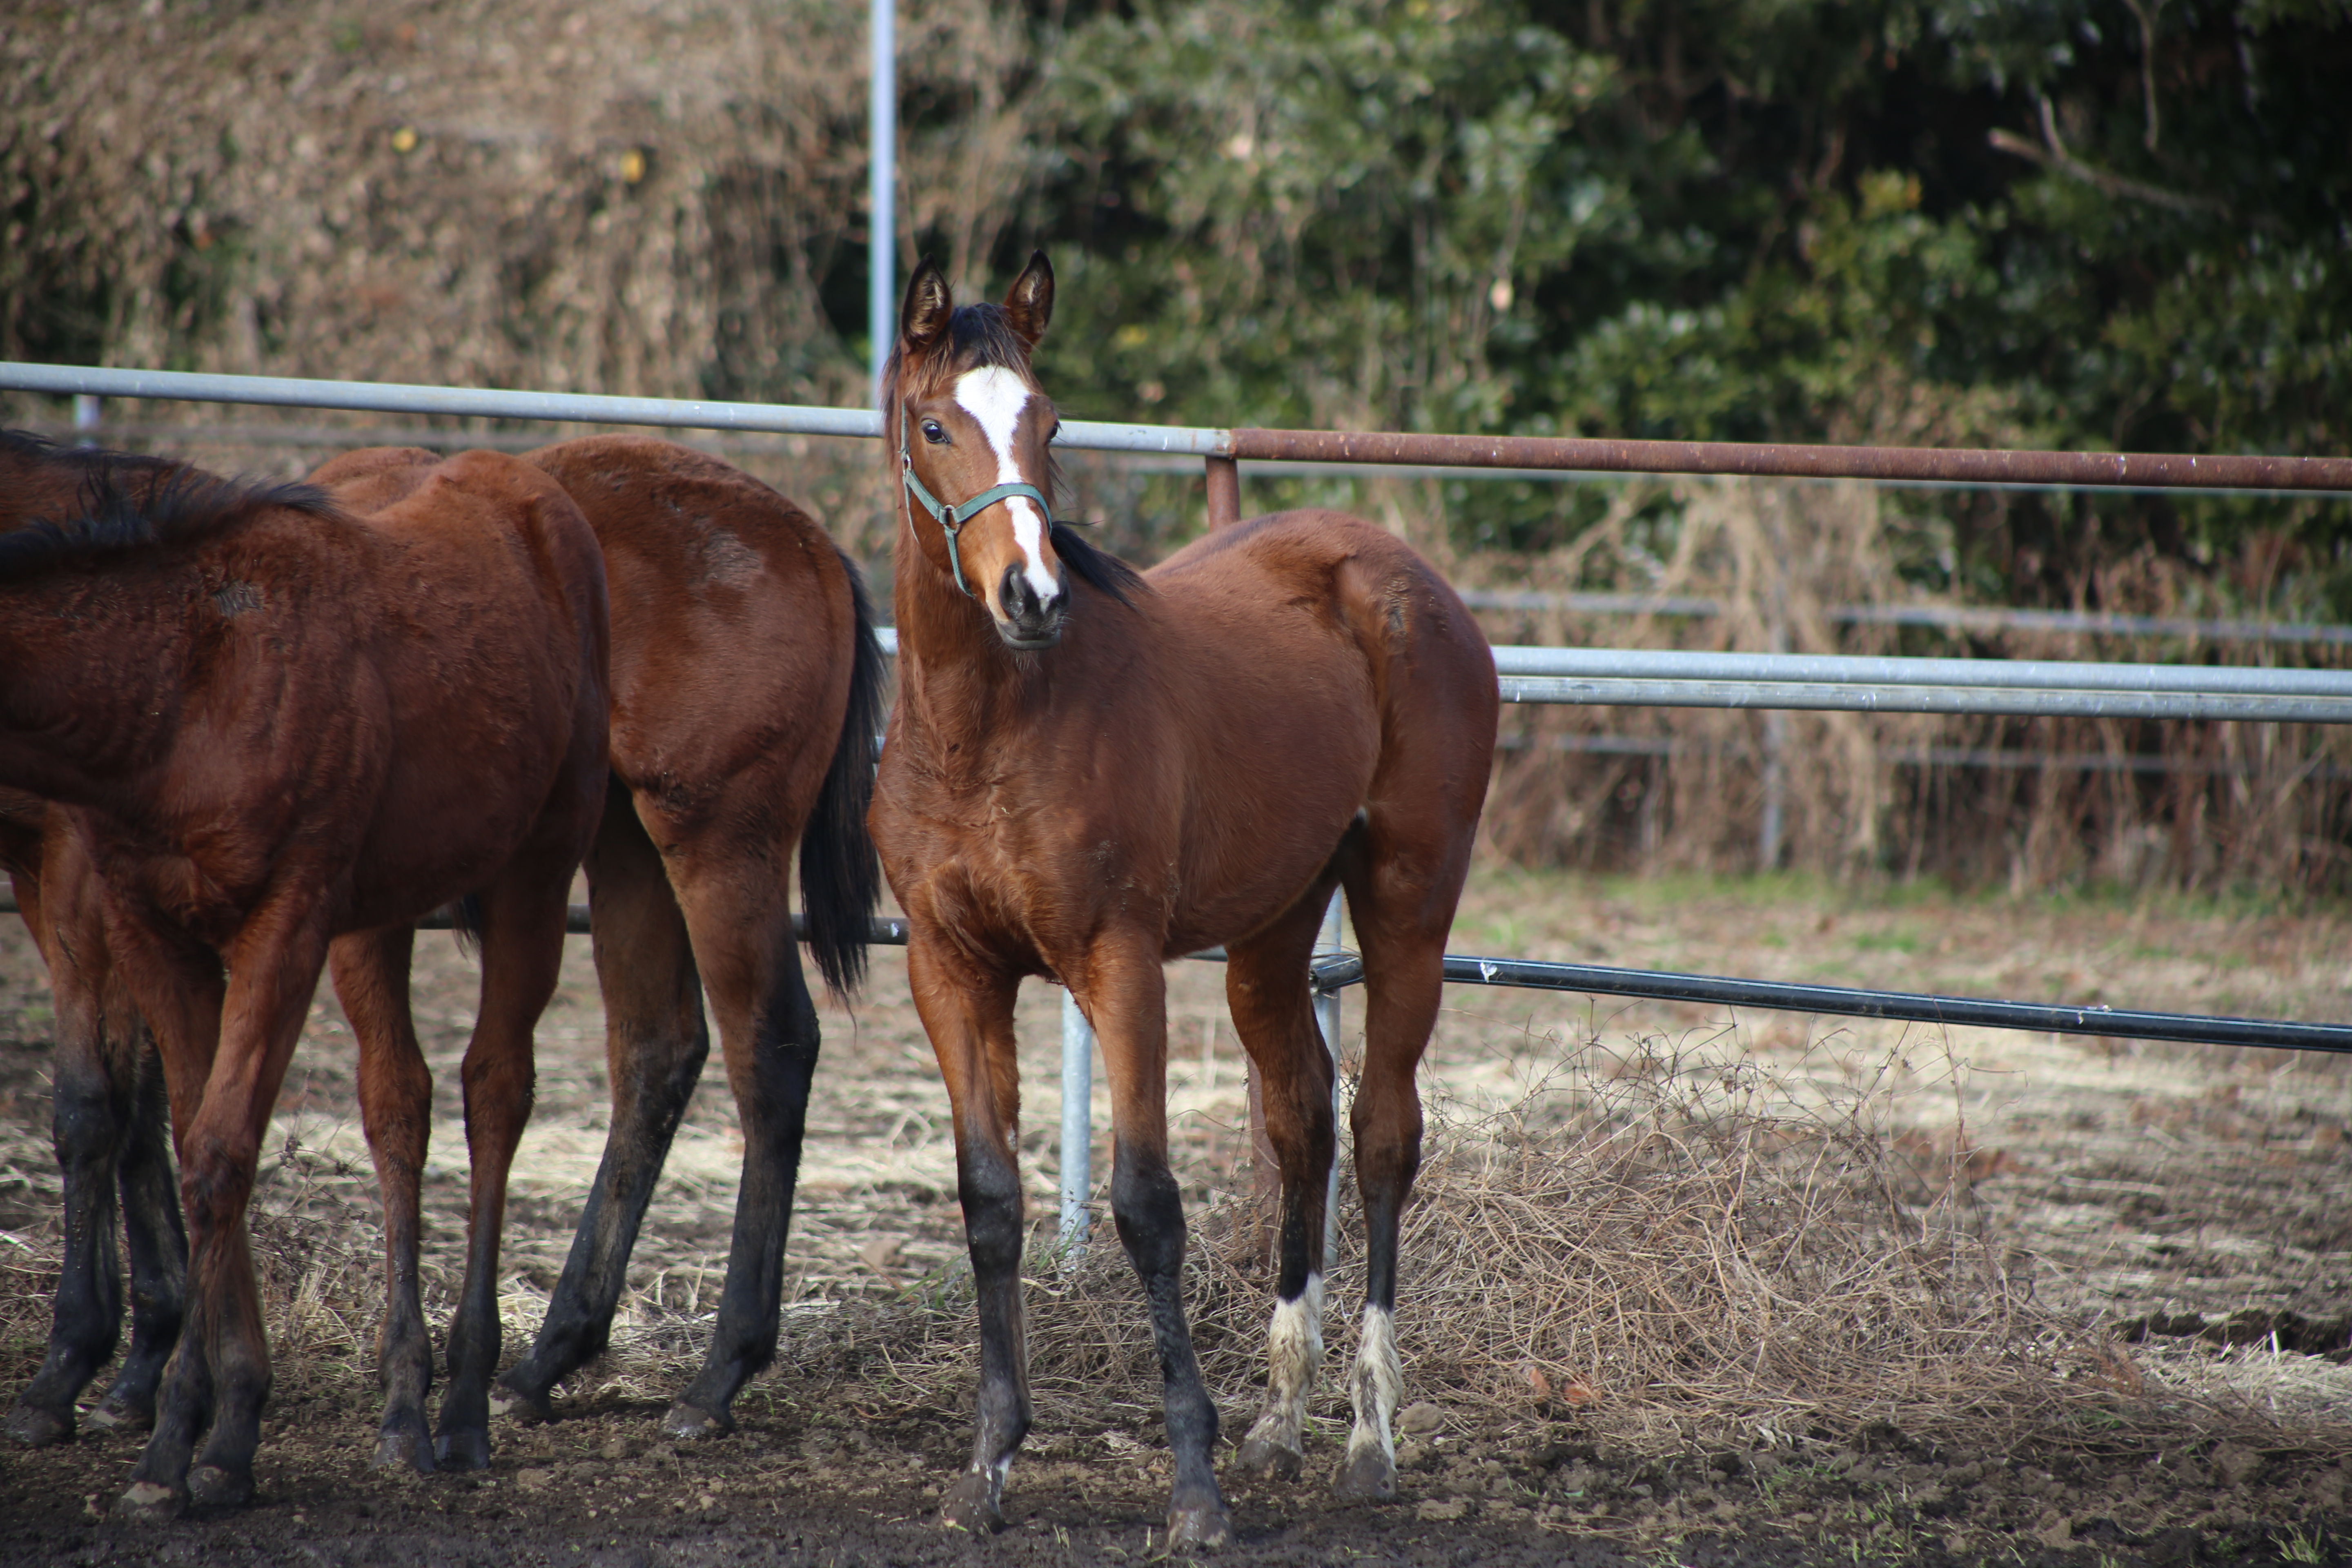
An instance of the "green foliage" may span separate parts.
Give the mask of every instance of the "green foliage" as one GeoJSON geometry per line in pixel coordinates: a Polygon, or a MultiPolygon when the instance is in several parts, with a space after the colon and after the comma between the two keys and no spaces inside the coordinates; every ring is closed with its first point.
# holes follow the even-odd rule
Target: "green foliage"
{"type": "MultiPolygon", "coordinates": [[[[1737,439],[1847,439],[2200,451],[2343,452],[2352,388],[2352,6],[2340,0],[1145,0],[1040,23],[1035,225],[1067,280],[1050,374],[1073,412],[1197,421],[1737,439]]],[[[2243,505],[2105,502],[2108,545],[2146,542],[2195,563],[2237,549],[2257,514],[2243,505]]],[[[2021,510],[2004,542],[1963,537],[1990,588],[2024,597],[2079,594],[2078,563],[2019,566],[2019,542],[2084,529],[2064,504],[2021,510]]],[[[2306,507],[2298,525],[2315,581],[2343,577],[2343,507],[2306,507]]],[[[1507,520],[1492,543],[1541,542],[1507,520]]]]}

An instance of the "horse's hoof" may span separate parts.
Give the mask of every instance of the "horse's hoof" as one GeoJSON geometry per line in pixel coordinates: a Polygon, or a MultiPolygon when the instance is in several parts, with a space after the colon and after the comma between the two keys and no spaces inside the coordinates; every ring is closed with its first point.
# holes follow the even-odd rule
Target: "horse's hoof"
{"type": "Polygon", "coordinates": [[[388,1421],[381,1430],[372,1463],[376,1468],[431,1475],[436,1468],[429,1437],[421,1418],[412,1415],[388,1421]]]}
{"type": "Polygon", "coordinates": [[[1005,1523],[995,1495],[996,1489],[989,1479],[966,1470],[949,1487],[940,1512],[940,1522],[946,1528],[961,1530],[986,1536],[1003,1529],[1005,1523]]]}
{"type": "Polygon", "coordinates": [[[188,1500],[193,1506],[210,1508],[241,1508],[252,1502],[255,1489],[250,1471],[243,1468],[233,1469],[214,1464],[198,1464],[190,1470],[188,1480],[188,1500]]]}
{"type": "Polygon", "coordinates": [[[1301,1472],[1305,1457],[1300,1449],[1286,1447],[1273,1440],[1253,1435],[1244,1441],[1234,1462],[1236,1468],[1244,1474],[1287,1480],[1296,1479],[1301,1472]]]}
{"type": "Polygon", "coordinates": [[[176,1520],[185,1511],[190,1499],[186,1491],[160,1483],[138,1480],[131,1484],[114,1504],[113,1512],[117,1518],[138,1522],[162,1523],[176,1520]]]}
{"type": "Polygon", "coordinates": [[[666,1436],[679,1441],[695,1441],[729,1436],[736,1431],[736,1424],[730,1414],[724,1410],[713,1412],[681,1400],[672,1406],[662,1420],[661,1429],[666,1436]]]}
{"type": "Polygon", "coordinates": [[[478,1470],[488,1468],[490,1462],[490,1447],[486,1431],[476,1429],[457,1429],[444,1432],[435,1440],[434,1454],[441,1468],[451,1470],[478,1470]]]}
{"type": "Polygon", "coordinates": [[[62,1414],[46,1407],[19,1403],[10,1411],[5,1425],[5,1436],[30,1447],[44,1447],[71,1441],[76,1434],[75,1419],[70,1406],[62,1414]]]}
{"type": "Polygon", "coordinates": [[[152,1396],[142,1399],[126,1395],[120,1388],[109,1392],[106,1396],[86,1413],[85,1419],[90,1427],[100,1431],[134,1433],[151,1430],[154,1423],[154,1408],[152,1396]]]}
{"type": "Polygon", "coordinates": [[[545,1394],[531,1393],[501,1381],[493,1384],[489,1392],[489,1407],[494,1414],[528,1425],[546,1424],[553,1419],[551,1405],[545,1394]]]}
{"type": "Polygon", "coordinates": [[[1393,1500],[1396,1490],[1396,1471],[1393,1460],[1376,1447],[1368,1447],[1349,1457],[1332,1484],[1335,1497],[1342,1502],[1382,1502],[1393,1500]]]}
{"type": "Polygon", "coordinates": [[[1167,1539],[1170,1551],[1184,1550],[1203,1551],[1219,1549],[1231,1543],[1232,1536],[1230,1515],[1221,1502],[1171,1510],[1167,1522],[1167,1539]]]}

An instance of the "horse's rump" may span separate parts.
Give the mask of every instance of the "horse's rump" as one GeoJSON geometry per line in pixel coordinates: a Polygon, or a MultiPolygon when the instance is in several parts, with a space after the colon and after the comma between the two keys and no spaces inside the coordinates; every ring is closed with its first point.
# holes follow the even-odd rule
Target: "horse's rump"
{"type": "Polygon", "coordinates": [[[397,498],[354,519],[376,570],[353,574],[350,594],[332,612],[351,617],[352,677],[373,693],[384,735],[380,791],[357,859],[346,930],[411,917],[472,889],[485,844],[514,842],[584,748],[603,755],[609,638],[601,555],[584,518],[558,484],[520,459],[490,452],[472,452],[339,485],[331,494],[362,502],[396,490],[397,498]],[[445,890],[417,910],[384,905],[367,868],[394,865],[404,888],[422,880],[446,883],[445,890]],[[499,788],[482,790],[482,770],[497,769],[499,788]],[[496,809],[467,809],[468,797],[497,801],[496,809]],[[569,714],[569,726],[551,725],[551,714],[569,714]],[[408,846],[402,856],[385,852],[394,841],[408,846]],[[418,858],[446,869],[427,876],[418,858]]]}

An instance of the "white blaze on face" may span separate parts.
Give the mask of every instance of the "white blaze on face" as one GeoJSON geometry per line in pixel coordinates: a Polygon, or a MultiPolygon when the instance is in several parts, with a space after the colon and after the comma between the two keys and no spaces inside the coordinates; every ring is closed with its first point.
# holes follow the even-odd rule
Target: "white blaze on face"
{"type": "MultiPolygon", "coordinates": [[[[1021,416],[1034,394],[1017,373],[999,365],[965,372],[955,384],[954,399],[978,424],[997,462],[997,484],[1026,482],[1016,463],[1014,436],[1021,416]]],[[[1047,521],[1030,499],[1015,496],[1004,500],[1016,541],[1024,556],[1024,573],[1041,604],[1052,604],[1061,589],[1044,555],[1047,521]]]]}

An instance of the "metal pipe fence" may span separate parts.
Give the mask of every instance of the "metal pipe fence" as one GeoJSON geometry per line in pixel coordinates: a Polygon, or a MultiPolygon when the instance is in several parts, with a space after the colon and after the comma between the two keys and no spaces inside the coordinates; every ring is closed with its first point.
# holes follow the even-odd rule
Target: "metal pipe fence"
{"type": "MultiPolygon", "coordinates": [[[[2352,672],[2029,661],[1854,658],[1506,647],[1496,649],[1502,696],[1511,701],[2352,723],[2352,672]]],[[[1935,483],[2352,494],[2352,458],[2033,452],[1195,428],[1066,420],[1059,445],[1076,449],[1191,456],[1204,460],[1211,526],[1239,519],[1241,460],[1584,473],[1662,473],[1935,483]]],[[[0,363],[0,388],[89,398],[128,396],[438,416],[614,424],[869,438],[882,435],[877,411],[74,367],[0,363]]],[[[2336,1051],[2352,1050],[2352,1027],[1958,998],[1450,955],[1448,980],[1951,1024],[2336,1051]]],[[[1091,1031],[1065,995],[1063,1234],[1083,1235],[1090,1128],[1091,1031]]],[[[1338,991],[1362,979],[1361,960],[1340,951],[1336,898],[1312,968],[1327,1048],[1339,1041],[1338,991]]],[[[876,921],[873,941],[904,943],[904,921],[876,921]]],[[[78,400],[76,423],[95,423],[95,405],[78,400]]],[[[586,909],[574,908],[571,929],[586,929],[586,909]]]]}

